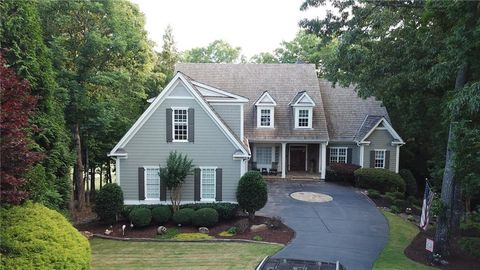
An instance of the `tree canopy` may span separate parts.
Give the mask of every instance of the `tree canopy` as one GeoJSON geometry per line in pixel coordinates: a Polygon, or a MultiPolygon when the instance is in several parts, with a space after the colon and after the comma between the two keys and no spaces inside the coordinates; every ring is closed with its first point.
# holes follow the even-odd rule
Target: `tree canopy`
{"type": "Polygon", "coordinates": [[[242,60],[240,56],[241,48],[239,47],[234,47],[225,41],[221,40],[215,40],[206,47],[198,47],[182,52],[180,60],[181,62],[192,63],[237,63],[242,60]]]}

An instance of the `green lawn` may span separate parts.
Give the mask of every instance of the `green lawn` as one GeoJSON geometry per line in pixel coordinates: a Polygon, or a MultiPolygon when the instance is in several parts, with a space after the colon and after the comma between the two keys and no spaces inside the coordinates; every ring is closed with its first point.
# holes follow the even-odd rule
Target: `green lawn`
{"type": "Polygon", "coordinates": [[[246,243],[182,243],[160,242],[142,242],[120,241],[95,238],[90,241],[92,249],[92,269],[193,269],[197,270],[204,269],[253,269],[265,256],[274,254],[281,249],[281,245],[246,243]]]}
{"type": "Polygon", "coordinates": [[[429,269],[435,269],[437,268],[428,267],[413,261],[404,255],[404,250],[410,243],[417,234],[419,230],[415,225],[389,212],[382,211],[388,220],[390,229],[389,236],[389,241],[377,260],[374,264],[374,269],[382,270],[384,269],[393,270],[414,269],[418,270],[429,269]]]}

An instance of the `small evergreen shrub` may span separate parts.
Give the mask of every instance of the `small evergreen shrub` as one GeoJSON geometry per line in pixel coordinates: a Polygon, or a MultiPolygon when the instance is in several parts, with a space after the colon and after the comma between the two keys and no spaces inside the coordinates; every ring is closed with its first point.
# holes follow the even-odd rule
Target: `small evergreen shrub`
{"type": "Polygon", "coordinates": [[[227,229],[227,232],[230,234],[235,235],[237,232],[237,228],[235,227],[229,227],[231,228],[227,229]]]}
{"type": "Polygon", "coordinates": [[[173,214],[172,219],[176,224],[184,225],[188,225],[191,224],[193,215],[194,215],[195,212],[196,211],[190,208],[182,208],[184,209],[180,209],[173,214]]]}
{"type": "Polygon", "coordinates": [[[268,197],[267,190],[267,185],[260,172],[256,171],[249,171],[242,176],[238,184],[236,196],[239,204],[240,208],[247,212],[248,212],[250,221],[254,219],[255,213],[257,211],[264,207],[267,202],[268,197]]]}
{"type": "Polygon", "coordinates": [[[406,201],[401,199],[396,199],[393,201],[393,205],[397,207],[403,212],[407,206],[406,201]]]}
{"type": "Polygon", "coordinates": [[[277,216],[275,216],[273,217],[268,219],[266,223],[269,228],[275,230],[281,227],[282,223],[282,221],[281,217],[277,216]]]}
{"type": "Polygon", "coordinates": [[[393,203],[396,199],[393,195],[392,193],[387,193],[384,195],[384,199],[388,204],[392,205],[393,203]]]}
{"type": "Polygon", "coordinates": [[[401,211],[398,206],[393,205],[393,206],[390,207],[392,213],[397,214],[401,212],[401,211]]]}
{"type": "Polygon", "coordinates": [[[361,167],[359,166],[354,164],[340,163],[331,163],[329,166],[328,174],[326,179],[329,181],[341,182],[348,183],[354,185],[355,183],[354,179],[355,181],[354,171],[355,171],[361,167]]]}
{"type": "Polygon", "coordinates": [[[152,217],[152,213],[150,209],[145,207],[137,207],[139,208],[135,208],[130,212],[129,216],[129,219],[133,224],[136,227],[143,227],[147,226],[151,223],[152,217]]]}
{"type": "Polygon", "coordinates": [[[376,190],[372,189],[370,189],[366,192],[368,192],[368,196],[373,199],[381,198],[380,197],[380,192],[376,190]]]}
{"type": "Polygon", "coordinates": [[[255,237],[254,235],[252,239],[255,241],[262,241],[263,239],[261,236],[257,235],[255,235],[255,237]]]}
{"type": "Polygon", "coordinates": [[[0,219],[2,224],[0,227],[0,233],[1,269],[90,269],[91,251],[88,240],[83,236],[59,213],[40,204],[35,204],[28,202],[21,206],[5,207],[0,208],[0,219]]]}
{"type": "Polygon", "coordinates": [[[246,232],[249,228],[249,224],[250,226],[248,219],[241,219],[235,223],[235,227],[236,227],[238,233],[242,234],[246,232]]]}
{"type": "Polygon", "coordinates": [[[191,208],[195,210],[201,209],[204,208],[212,208],[216,210],[219,216],[219,220],[230,220],[234,217],[235,217],[238,210],[238,204],[232,203],[226,203],[222,202],[220,203],[202,203],[186,204],[181,206],[182,210],[184,208],[191,208]]]}
{"type": "Polygon", "coordinates": [[[403,169],[399,171],[399,174],[403,179],[406,185],[406,190],[405,192],[407,196],[416,196],[418,191],[418,189],[415,177],[414,176],[410,170],[406,169],[403,169]]]}
{"type": "Polygon", "coordinates": [[[157,206],[152,209],[152,218],[155,223],[160,225],[165,223],[169,221],[172,215],[172,212],[168,206],[157,206]]]}
{"type": "Polygon", "coordinates": [[[118,216],[121,212],[123,208],[123,193],[119,185],[115,183],[108,183],[101,188],[96,194],[95,199],[95,206],[94,210],[102,221],[110,223],[116,222],[118,216]]]}
{"type": "Polygon", "coordinates": [[[476,237],[462,237],[459,242],[460,244],[461,249],[468,254],[475,257],[480,258],[480,238],[476,237]]]}
{"type": "Polygon", "coordinates": [[[362,168],[355,171],[354,173],[357,180],[357,186],[367,189],[375,189],[383,193],[388,192],[398,191],[404,193],[405,191],[405,181],[401,178],[399,174],[386,169],[372,168],[362,168]]]}
{"type": "Polygon", "coordinates": [[[400,192],[391,192],[390,194],[396,199],[401,199],[403,200],[405,198],[404,193],[400,192]]]}
{"type": "Polygon", "coordinates": [[[199,227],[210,227],[216,225],[218,222],[218,214],[216,210],[212,208],[203,208],[194,212],[193,216],[192,217],[192,224],[199,227]]]}

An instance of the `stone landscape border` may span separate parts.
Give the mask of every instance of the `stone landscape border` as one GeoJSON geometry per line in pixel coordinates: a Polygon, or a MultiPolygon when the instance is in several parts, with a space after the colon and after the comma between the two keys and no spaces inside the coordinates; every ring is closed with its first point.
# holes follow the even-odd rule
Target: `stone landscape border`
{"type": "Polygon", "coordinates": [[[205,242],[216,243],[214,242],[239,243],[251,243],[270,244],[285,247],[286,245],[278,243],[273,242],[259,241],[244,239],[217,239],[219,238],[212,239],[208,239],[186,240],[174,240],[166,239],[144,238],[126,238],[110,236],[99,234],[92,234],[90,239],[95,237],[105,239],[121,241],[144,242],[161,242],[182,243],[205,242]]]}

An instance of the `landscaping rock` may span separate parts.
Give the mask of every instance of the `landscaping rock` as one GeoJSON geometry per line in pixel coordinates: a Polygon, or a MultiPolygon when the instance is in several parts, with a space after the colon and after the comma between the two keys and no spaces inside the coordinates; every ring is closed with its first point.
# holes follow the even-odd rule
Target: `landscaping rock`
{"type": "Polygon", "coordinates": [[[87,231],[82,231],[81,234],[88,239],[92,238],[93,236],[93,234],[91,232],[87,231]]]}
{"type": "Polygon", "coordinates": [[[405,211],[406,214],[412,214],[412,209],[410,208],[406,208],[405,211]]]}
{"type": "Polygon", "coordinates": [[[253,225],[250,227],[250,231],[253,232],[258,232],[263,231],[268,229],[268,226],[265,224],[261,224],[257,225],[253,225]]]}
{"type": "Polygon", "coordinates": [[[408,215],[407,218],[409,221],[414,222],[416,221],[415,217],[412,215],[408,215]]]}
{"type": "Polygon", "coordinates": [[[159,226],[157,229],[157,234],[161,235],[167,232],[167,228],[163,226],[159,226]]]}
{"type": "Polygon", "coordinates": [[[201,227],[198,229],[200,233],[208,234],[209,233],[209,229],[206,227],[201,227]]]}
{"type": "Polygon", "coordinates": [[[112,230],[106,229],[104,233],[104,234],[108,236],[114,231],[112,230]]]}

